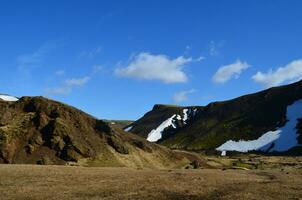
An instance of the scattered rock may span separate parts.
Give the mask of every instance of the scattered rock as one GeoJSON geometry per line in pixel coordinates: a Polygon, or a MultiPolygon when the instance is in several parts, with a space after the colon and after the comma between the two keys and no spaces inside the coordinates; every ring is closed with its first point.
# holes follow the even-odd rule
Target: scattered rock
{"type": "Polygon", "coordinates": [[[132,144],[141,149],[147,152],[152,153],[152,149],[151,148],[147,146],[147,144],[143,142],[138,140],[134,140],[132,143],[132,144]]]}
{"type": "Polygon", "coordinates": [[[30,144],[29,143],[26,147],[26,151],[28,154],[32,154],[33,153],[35,149],[34,145],[30,144]]]}
{"type": "Polygon", "coordinates": [[[120,139],[115,136],[114,136],[107,138],[108,144],[115,149],[118,153],[125,154],[129,154],[129,150],[128,149],[125,145],[125,143],[123,143],[120,139]]]}
{"type": "Polygon", "coordinates": [[[201,168],[201,165],[199,161],[195,160],[190,163],[190,165],[194,168],[192,169],[197,169],[201,168]]]}
{"type": "Polygon", "coordinates": [[[39,160],[38,159],[37,164],[42,165],[52,165],[53,163],[51,159],[45,156],[43,157],[39,160]]]}

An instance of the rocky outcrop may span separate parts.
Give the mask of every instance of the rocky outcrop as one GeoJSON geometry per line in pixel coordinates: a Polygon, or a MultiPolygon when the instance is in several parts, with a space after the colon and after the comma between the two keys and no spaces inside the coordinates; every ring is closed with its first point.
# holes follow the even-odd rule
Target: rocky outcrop
{"type": "Polygon", "coordinates": [[[57,164],[84,163],[84,165],[101,166],[161,167],[170,166],[187,159],[184,157],[174,156],[174,152],[168,149],[155,144],[150,143],[139,137],[130,133],[126,133],[121,129],[101,120],[95,118],[73,107],[48,99],[41,97],[23,97],[17,101],[0,101],[0,163],[20,163],[43,164],[57,164]]]}

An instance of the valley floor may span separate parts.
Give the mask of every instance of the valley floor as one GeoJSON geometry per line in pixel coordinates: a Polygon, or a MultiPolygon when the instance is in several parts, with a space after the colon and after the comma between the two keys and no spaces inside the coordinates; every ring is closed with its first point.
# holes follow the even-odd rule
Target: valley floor
{"type": "Polygon", "coordinates": [[[281,170],[279,169],[249,170],[227,169],[196,169],[160,170],[117,168],[80,167],[62,166],[15,165],[0,165],[0,200],[15,199],[104,199],[154,199],[158,200],[165,199],[178,199],[182,200],[187,199],[234,199],[302,199],[302,169],[281,170]]]}

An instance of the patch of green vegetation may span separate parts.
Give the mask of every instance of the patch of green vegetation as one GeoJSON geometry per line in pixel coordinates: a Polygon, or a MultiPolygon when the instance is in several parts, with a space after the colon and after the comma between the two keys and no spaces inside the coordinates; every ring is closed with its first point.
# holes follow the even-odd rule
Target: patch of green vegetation
{"type": "Polygon", "coordinates": [[[243,162],[239,160],[235,161],[237,162],[232,163],[233,168],[234,167],[243,168],[250,169],[254,169],[255,168],[254,165],[248,164],[243,162]]]}
{"type": "Polygon", "coordinates": [[[26,129],[24,128],[28,125],[26,124],[30,123],[30,122],[34,115],[33,113],[29,113],[27,114],[18,116],[13,120],[10,122],[12,123],[1,127],[0,128],[0,148],[2,148],[17,138],[22,136],[26,133],[26,129]]]}
{"type": "Polygon", "coordinates": [[[181,106],[173,104],[162,104],[159,106],[168,107],[177,107],[177,108],[181,107],[181,106]]]}
{"type": "Polygon", "coordinates": [[[129,154],[129,150],[126,146],[124,141],[123,141],[119,138],[115,136],[112,136],[107,139],[108,143],[111,147],[115,149],[115,151],[116,151],[121,154],[129,154]]]}
{"type": "Polygon", "coordinates": [[[0,128],[0,149],[2,149],[8,142],[8,136],[5,131],[2,131],[4,130],[0,128]]]}

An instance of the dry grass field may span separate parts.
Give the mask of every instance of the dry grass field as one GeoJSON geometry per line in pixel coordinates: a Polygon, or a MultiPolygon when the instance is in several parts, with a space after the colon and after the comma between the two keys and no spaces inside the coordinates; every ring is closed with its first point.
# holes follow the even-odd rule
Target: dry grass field
{"type": "Polygon", "coordinates": [[[302,199],[302,170],[294,168],[282,170],[278,169],[252,170],[224,169],[185,169],[165,170],[143,169],[115,168],[56,166],[22,165],[0,165],[0,200],[15,199],[80,199],[145,199],[154,199],[158,200],[165,199],[243,199],[302,199]]]}

